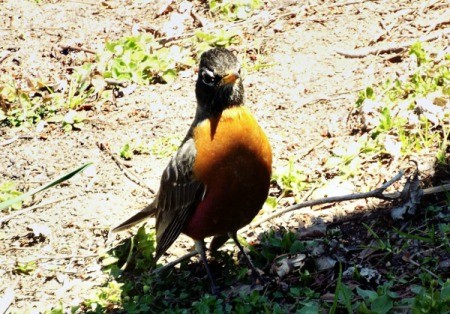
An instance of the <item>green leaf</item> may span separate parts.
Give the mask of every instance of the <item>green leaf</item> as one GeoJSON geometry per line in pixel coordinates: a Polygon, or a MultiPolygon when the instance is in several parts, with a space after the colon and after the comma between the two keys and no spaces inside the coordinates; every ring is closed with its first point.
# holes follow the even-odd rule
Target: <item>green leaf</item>
{"type": "Polygon", "coordinates": [[[171,83],[175,80],[177,76],[177,72],[173,69],[167,69],[162,75],[162,79],[167,83],[171,83]]]}
{"type": "Polygon", "coordinates": [[[450,284],[448,284],[442,288],[440,294],[440,296],[443,302],[450,302],[450,284]]]}
{"type": "Polygon", "coordinates": [[[316,314],[320,313],[318,304],[317,304],[313,302],[309,302],[309,303],[302,307],[300,310],[296,311],[297,314],[316,314]]]}
{"type": "Polygon", "coordinates": [[[417,58],[418,64],[420,65],[428,61],[428,57],[426,51],[425,51],[421,42],[415,42],[411,47],[409,53],[411,55],[415,55],[417,58]]]}
{"type": "Polygon", "coordinates": [[[36,261],[29,261],[27,262],[18,262],[16,266],[16,271],[19,273],[23,274],[27,274],[27,275],[34,271],[37,267],[36,261]]]}
{"type": "Polygon", "coordinates": [[[393,307],[393,302],[391,298],[387,295],[382,295],[377,298],[373,301],[371,306],[371,310],[379,314],[384,314],[389,312],[393,307]]]}
{"type": "Polygon", "coordinates": [[[371,302],[373,302],[377,297],[378,299],[378,295],[376,291],[369,290],[365,290],[358,287],[356,287],[357,294],[363,298],[363,299],[367,299],[371,302]]]}
{"type": "Polygon", "coordinates": [[[277,198],[272,196],[269,196],[266,200],[264,206],[265,208],[266,206],[271,209],[272,209],[276,208],[277,204],[277,198]]]}
{"type": "Polygon", "coordinates": [[[345,305],[349,313],[351,313],[353,312],[351,304],[353,295],[352,291],[350,287],[344,284],[341,284],[339,291],[339,298],[341,302],[345,305]]]}
{"type": "MultiPolygon", "coordinates": [[[[22,194],[22,192],[16,190],[14,182],[10,181],[8,181],[1,184],[0,185],[0,201],[4,201],[12,199],[22,194]]],[[[22,202],[20,202],[13,204],[10,209],[16,210],[21,209],[22,205],[22,202]]]]}
{"type": "Polygon", "coordinates": [[[120,157],[126,160],[130,160],[133,156],[133,153],[131,147],[129,143],[126,143],[122,148],[120,151],[120,157]]]}

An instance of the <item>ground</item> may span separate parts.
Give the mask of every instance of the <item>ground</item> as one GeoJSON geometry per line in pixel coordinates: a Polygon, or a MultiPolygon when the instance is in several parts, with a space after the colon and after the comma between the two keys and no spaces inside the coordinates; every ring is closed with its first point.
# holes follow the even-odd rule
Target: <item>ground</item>
{"type": "MultiPolygon", "coordinates": [[[[196,104],[194,90],[195,68],[187,68],[170,85],[161,83],[139,86],[131,93],[110,102],[93,101],[87,111],[88,117],[82,129],[67,132],[54,124],[25,127],[0,127],[0,181],[15,181],[21,191],[32,189],[50,181],[87,162],[92,162],[94,166],[82,174],[29,200],[26,205],[52,203],[21,214],[2,224],[0,231],[0,294],[8,287],[14,287],[15,297],[10,307],[11,312],[45,311],[61,301],[66,305],[79,304],[93,293],[94,289],[103,284],[107,276],[102,271],[99,256],[130,234],[124,233],[108,241],[108,230],[149,203],[152,198],[151,192],[128,179],[106,152],[99,149],[99,142],[108,145],[117,156],[122,146],[134,140],[151,145],[158,145],[158,139],[181,140],[193,119],[196,104]],[[17,273],[17,263],[35,260],[38,267],[28,275],[17,273]]],[[[246,103],[265,130],[273,147],[275,173],[291,161],[298,165],[309,179],[326,178],[324,162],[331,154],[336,144],[354,141],[361,134],[350,127],[359,91],[405,73],[411,62],[406,50],[396,49],[383,53],[368,54],[357,59],[344,55],[360,47],[380,47],[387,43],[400,44],[417,40],[423,35],[445,30],[448,23],[449,4],[445,1],[313,1],[267,1],[254,17],[237,23],[241,42],[234,47],[243,61],[253,57],[262,59],[271,66],[249,70],[245,77],[246,103]]],[[[154,28],[161,30],[171,15],[171,10],[179,10],[180,1],[56,1],[7,0],[0,3],[0,33],[2,37],[0,53],[8,52],[0,62],[0,73],[13,76],[19,85],[26,87],[28,81],[39,79],[48,82],[58,82],[67,78],[76,66],[95,59],[95,55],[88,51],[68,49],[68,45],[94,51],[102,51],[104,43],[154,28]]],[[[360,213],[374,207],[371,202],[360,201],[329,206],[317,214],[300,210],[276,219],[246,234],[249,241],[271,227],[306,228],[319,221],[331,222],[355,212],[360,213]]],[[[139,155],[124,163],[148,186],[157,189],[160,175],[170,156],[170,152],[139,155]]],[[[401,160],[390,163],[378,173],[367,167],[364,181],[351,181],[350,192],[367,191],[390,179],[400,170],[411,166],[401,160]]],[[[233,25],[210,15],[206,1],[192,1],[193,7],[198,15],[213,25],[233,25]]],[[[163,258],[163,262],[181,256],[193,246],[188,238],[181,237],[163,258]]],[[[435,182],[432,156],[420,163],[421,178],[428,186],[435,182]]],[[[449,43],[448,33],[431,41],[434,46],[444,49],[449,43]]],[[[350,222],[346,231],[354,236],[367,233],[350,222]]],[[[185,21],[186,32],[191,32],[199,25],[195,17],[185,21]]],[[[292,204],[293,198],[283,201],[282,206],[292,204]]]]}

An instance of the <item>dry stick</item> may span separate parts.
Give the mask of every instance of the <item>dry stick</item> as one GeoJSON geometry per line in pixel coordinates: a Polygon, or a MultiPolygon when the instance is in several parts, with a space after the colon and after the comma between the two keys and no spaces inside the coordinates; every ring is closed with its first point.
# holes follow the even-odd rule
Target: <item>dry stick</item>
{"type": "Polygon", "coordinates": [[[5,60],[11,55],[11,52],[9,51],[5,51],[1,53],[0,54],[0,64],[5,60]]]}
{"type": "Polygon", "coordinates": [[[76,46],[71,45],[59,44],[58,45],[59,47],[63,49],[65,49],[77,51],[81,51],[92,54],[96,54],[97,52],[93,50],[76,46]]]}
{"type": "Polygon", "coordinates": [[[350,5],[359,4],[367,2],[377,2],[381,0],[361,0],[359,1],[353,1],[338,3],[332,4],[327,6],[327,8],[331,8],[345,6],[350,5]]]}
{"type": "Polygon", "coordinates": [[[48,202],[44,202],[21,210],[16,211],[9,215],[0,219],[0,225],[6,222],[19,215],[23,214],[27,212],[32,211],[45,206],[57,203],[62,201],[71,199],[77,197],[75,194],[68,197],[62,197],[48,202]]]}
{"type": "Polygon", "coordinates": [[[203,27],[207,25],[208,24],[205,19],[204,19],[200,16],[195,11],[194,9],[191,9],[190,14],[193,18],[196,22],[197,21],[201,28],[202,27],[203,27]]]}
{"type": "Polygon", "coordinates": [[[107,78],[103,80],[109,85],[123,87],[127,87],[128,83],[125,81],[121,81],[114,79],[110,78],[107,78]]]}
{"type": "Polygon", "coordinates": [[[427,188],[428,189],[423,190],[423,194],[426,195],[439,193],[444,192],[449,192],[450,190],[450,183],[448,184],[446,184],[439,186],[427,188]]]}
{"type": "Polygon", "coordinates": [[[304,207],[309,207],[322,204],[339,202],[351,200],[362,199],[373,197],[382,199],[387,200],[392,200],[398,198],[400,194],[398,193],[386,194],[382,194],[387,188],[400,179],[403,175],[403,171],[401,171],[390,180],[381,186],[381,187],[371,191],[363,193],[351,194],[340,196],[328,197],[320,199],[307,201],[302,203],[293,205],[286,208],[280,211],[275,212],[271,215],[249,225],[241,230],[241,232],[244,232],[250,228],[253,228],[263,223],[288,212],[300,209],[304,207]]]}
{"type": "Polygon", "coordinates": [[[444,13],[444,14],[434,20],[435,21],[431,24],[430,25],[429,29],[426,31],[426,35],[430,34],[433,30],[437,28],[438,26],[448,24],[450,23],[450,16],[448,16],[448,12],[446,12],[447,14],[444,13]]]}
{"type": "Polygon", "coordinates": [[[429,270],[413,260],[414,257],[419,254],[422,254],[435,251],[439,249],[445,245],[443,244],[440,245],[420,252],[420,251],[413,254],[406,259],[406,261],[424,270],[437,279],[439,279],[439,277],[435,274],[429,270]]]}
{"type": "MultiPolygon", "coordinates": [[[[384,184],[380,188],[364,193],[356,194],[352,194],[341,196],[331,197],[313,200],[290,206],[258,221],[240,230],[244,232],[250,228],[253,228],[267,221],[282,215],[288,212],[307,207],[329,203],[340,202],[350,200],[367,198],[372,197],[388,200],[393,200],[399,198],[402,194],[398,192],[383,194],[384,191],[391,185],[402,177],[403,173],[399,172],[394,178],[384,184]]],[[[427,195],[450,191],[450,184],[446,184],[440,186],[428,188],[423,190],[423,194],[427,195]]]]}
{"type": "Polygon", "coordinates": [[[2,146],[6,146],[14,142],[20,138],[19,136],[16,136],[12,138],[4,141],[2,142],[0,142],[0,147],[2,146]]]}
{"type": "Polygon", "coordinates": [[[156,194],[154,190],[143,182],[143,180],[139,178],[138,177],[137,175],[127,170],[123,164],[119,159],[119,158],[112,153],[109,148],[109,145],[101,143],[98,142],[97,145],[101,151],[105,151],[113,160],[119,168],[121,171],[127,178],[141,187],[146,189],[152,193],[154,195],[156,194]]]}
{"type": "MultiPolygon", "coordinates": [[[[366,47],[358,49],[352,50],[342,50],[336,49],[335,52],[346,57],[355,58],[362,58],[372,54],[376,55],[382,53],[395,52],[409,47],[417,41],[417,40],[412,40],[402,43],[389,43],[384,45],[380,47],[366,47]]],[[[450,34],[450,28],[448,29],[444,29],[443,31],[428,35],[420,37],[418,40],[421,41],[426,42],[431,41],[443,36],[450,34]]]]}
{"type": "Polygon", "coordinates": [[[94,257],[98,257],[100,255],[97,253],[86,253],[88,254],[80,255],[76,254],[72,255],[64,255],[46,256],[38,256],[32,260],[49,259],[53,260],[62,259],[82,259],[94,257]]]}

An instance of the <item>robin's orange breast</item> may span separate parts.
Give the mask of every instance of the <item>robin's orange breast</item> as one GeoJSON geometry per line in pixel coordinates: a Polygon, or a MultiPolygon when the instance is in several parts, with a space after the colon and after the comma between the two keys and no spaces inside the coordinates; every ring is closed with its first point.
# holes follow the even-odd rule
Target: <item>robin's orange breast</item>
{"type": "Polygon", "coordinates": [[[272,155],[271,148],[266,136],[254,117],[244,106],[230,107],[223,111],[220,117],[207,119],[196,126],[193,134],[197,153],[194,165],[194,174],[197,180],[205,184],[206,192],[204,199],[200,202],[192,216],[183,230],[183,232],[194,239],[202,239],[209,236],[220,235],[235,231],[249,223],[258,213],[267,197],[269,188],[272,164],[272,155]]]}

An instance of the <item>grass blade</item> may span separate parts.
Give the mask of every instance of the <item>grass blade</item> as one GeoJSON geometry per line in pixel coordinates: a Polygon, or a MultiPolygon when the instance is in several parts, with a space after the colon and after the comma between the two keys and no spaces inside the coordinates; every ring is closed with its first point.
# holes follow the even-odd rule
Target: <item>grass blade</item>
{"type": "Polygon", "coordinates": [[[17,202],[22,201],[27,198],[33,195],[43,191],[59,184],[70,179],[77,174],[83,171],[88,167],[92,165],[92,162],[89,162],[78,168],[62,176],[55,180],[36,189],[27,192],[15,198],[0,203],[0,211],[5,209],[9,207],[13,204],[17,202]]]}

